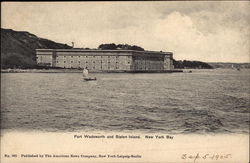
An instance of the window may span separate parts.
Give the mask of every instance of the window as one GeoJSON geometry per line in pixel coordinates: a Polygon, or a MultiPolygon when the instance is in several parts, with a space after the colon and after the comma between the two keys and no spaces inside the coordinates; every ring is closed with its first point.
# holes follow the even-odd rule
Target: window
{"type": "Polygon", "coordinates": [[[66,61],[63,62],[66,63],[66,61]]]}
{"type": "Polygon", "coordinates": [[[73,61],[70,62],[73,63],[73,61]]]}

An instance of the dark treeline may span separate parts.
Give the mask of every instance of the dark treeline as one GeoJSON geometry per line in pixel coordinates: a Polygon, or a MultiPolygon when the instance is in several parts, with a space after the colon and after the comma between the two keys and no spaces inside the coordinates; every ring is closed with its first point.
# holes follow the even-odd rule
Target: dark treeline
{"type": "Polygon", "coordinates": [[[214,68],[210,65],[204,62],[196,61],[192,61],[182,60],[184,61],[178,60],[180,61],[173,60],[174,67],[178,69],[188,68],[191,69],[197,69],[195,68],[204,69],[212,69],[214,68]]]}
{"type": "Polygon", "coordinates": [[[143,48],[136,45],[120,44],[117,45],[113,43],[109,43],[111,44],[102,44],[98,46],[98,49],[105,50],[121,50],[119,49],[124,50],[133,50],[144,51],[144,50],[143,48]]]}

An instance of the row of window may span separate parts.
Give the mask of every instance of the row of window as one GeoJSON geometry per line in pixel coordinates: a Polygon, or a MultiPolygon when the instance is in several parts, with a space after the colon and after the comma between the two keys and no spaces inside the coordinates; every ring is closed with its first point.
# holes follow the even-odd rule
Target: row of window
{"type": "MultiPolygon", "coordinates": [[[[59,63],[59,61],[56,61],[56,63],[59,63]]],[[[72,60],[70,63],[74,63],[72,60]]],[[[85,63],[88,63],[88,61],[85,61],[85,63]]],[[[82,62],[78,61],[79,64],[82,62]]],[[[100,63],[103,63],[101,60],[100,63]]],[[[119,62],[116,62],[117,65],[119,62]]],[[[63,62],[66,63],[66,61],[63,62]]],[[[95,61],[92,62],[95,63],[95,61]]],[[[110,61],[107,62],[110,63],[110,61]]],[[[130,64],[130,62],[127,63],[130,64]]]]}
{"type": "MultiPolygon", "coordinates": [[[[119,69],[119,66],[116,66],[115,68],[116,70],[119,69]]],[[[95,71],[96,67],[92,67],[92,69],[94,69],[95,71]]],[[[100,67],[102,71],[103,69],[102,65],[101,67],[100,67]]],[[[87,69],[91,69],[90,67],[86,67],[87,69]]],[[[110,66],[108,66],[109,71],[110,70],[110,66]]],[[[64,68],[67,68],[65,65],[64,68]]],[[[71,65],[70,68],[73,68],[71,65]]],[[[79,65],[78,68],[81,68],[79,65]]],[[[104,70],[106,70],[105,68],[104,70]]]]}
{"type": "Polygon", "coordinates": [[[135,69],[140,70],[149,69],[147,70],[156,69],[165,69],[163,68],[165,67],[161,66],[147,67],[143,67],[135,66],[135,69]]]}
{"type": "MultiPolygon", "coordinates": [[[[72,58],[75,57],[80,57],[78,58],[82,57],[86,57],[87,58],[92,56],[90,56],[67,56],[72,58]]],[[[101,58],[106,57],[110,58],[112,56],[100,56],[101,58]]],[[[132,56],[127,56],[127,58],[130,58],[132,56]]],[[[91,57],[95,58],[97,56],[93,56],[91,57]]],[[[66,56],[62,56],[65,58],[66,58],[66,56]]],[[[120,56],[115,56],[117,58],[120,56]]],[[[56,57],[58,57],[57,55],[56,57]]]]}

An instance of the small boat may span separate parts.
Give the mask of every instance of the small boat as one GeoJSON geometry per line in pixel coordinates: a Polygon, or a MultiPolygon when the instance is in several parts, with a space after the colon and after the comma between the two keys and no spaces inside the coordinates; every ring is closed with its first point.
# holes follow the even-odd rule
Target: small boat
{"type": "Polygon", "coordinates": [[[90,81],[97,80],[95,76],[94,78],[88,77],[88,70],[87,69],[83,69],[83,79],[86,81],[90,81]]]}
{"type": "Polygon", "coordinates": [[[94,78],[84,78],[85,81],[90,81],[97,80],[96,77],[94,78]]]}

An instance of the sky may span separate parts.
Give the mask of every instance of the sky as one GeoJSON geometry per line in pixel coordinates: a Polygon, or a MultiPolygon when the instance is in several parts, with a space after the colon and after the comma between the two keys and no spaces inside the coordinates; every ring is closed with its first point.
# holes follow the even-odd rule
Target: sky
{"type": "Polygon", "coordinates": [[[1,3],[1,28],[12,29],[18,31],[27,31],[39,37],[70,45],[74,41],[75,47],[82,48],[97,48],[100,44],[109,43],[137,45],[142,47],[146,50],[159,51],[170,51],[174,53],[174,58],[178,60],[195,60],[207,62],[250,62],[250,2],[246,1],[224,1],[220,2],[212,1],[193,1],[189,2],[185,1],[161,1],[127,2],[122,2],[5,2],[1,3]]]}

